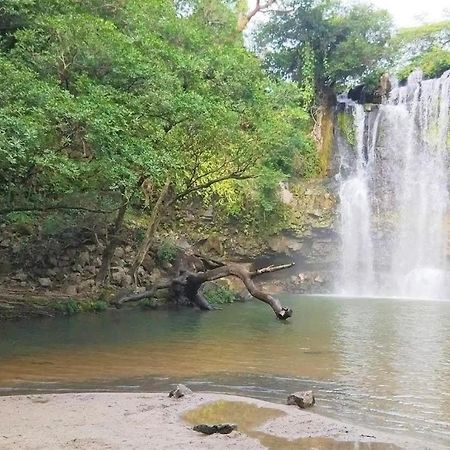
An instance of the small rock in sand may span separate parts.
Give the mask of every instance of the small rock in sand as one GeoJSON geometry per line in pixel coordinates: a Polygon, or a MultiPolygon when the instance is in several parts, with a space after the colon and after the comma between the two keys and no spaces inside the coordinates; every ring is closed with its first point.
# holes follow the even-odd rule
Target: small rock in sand
{"type": "Polygon", "coordinates": [[[176,388],[169,392],[169,397],[179,398],[192,394],[192,392],[189,388],[182,384],[178,384],[176,388]]]}
{"type": "Polygon", "coordinates": [[[204,434],[211,435],[216,433],[223,434],[229,434],[233,431],[237,429],[237,425],[233,424],[222,424],[212,425],[204,424],[194,425],[193,430],[204,434]]]}
{"type": "Polygon", "coordinates": [[[292,394],[288,396],[287,400],[287,404],[290,405],[297,405],[298,407],[303,409],[311,407],[315,404],[315,398],[312,391],[306,391],[302,392],[297,392],[292,394]]]}

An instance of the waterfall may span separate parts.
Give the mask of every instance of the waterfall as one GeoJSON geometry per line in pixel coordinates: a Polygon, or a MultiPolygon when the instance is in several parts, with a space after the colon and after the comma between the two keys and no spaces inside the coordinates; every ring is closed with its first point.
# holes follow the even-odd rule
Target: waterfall
{"type": "Polygon", "coordinates": [[[347,157],[347,162],[342,161],[341,172],[344,167],[346,171],[350,171],[350,175],[342,181],[339,192],[341,211],[342,251],[341,278],[342,284],[341,288],[344,293],[352,295],[363,294],[369,294],[373,287],[374,279],[372,234],[371,229],[371,220],[372,214],[369,188],[371,161],[366,156],[365,150],[367,146],[365,140],[366,132],[365,128],[366,124],[364,108],[360,105],[354,105],[355,138],[355,153],[352,168],[351,159],[347,157]]]}
{"type": "Polygon", "coordinates": [[[365,112],[362,105],[353,105],[354,127],[355,138],[353,154],[340,146],[340,185],[339,190],[340,204],[341,264],[336,289],[345,295],[361,295],[394,296],[424,298],[448,298],[450,285],[447,261],[448,220],[448,178],[449,170],[447,150],[450,145],[450,70],[439,79],[423,80],[420,73],[416,72],[410,76],[406,85],[393,89],[387,102],[372,112],[365,112]]]}

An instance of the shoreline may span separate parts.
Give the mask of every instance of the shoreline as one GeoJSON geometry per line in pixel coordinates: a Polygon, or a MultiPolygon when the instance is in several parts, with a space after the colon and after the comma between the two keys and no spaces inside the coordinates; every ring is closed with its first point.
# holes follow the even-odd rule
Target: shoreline
{"type": "Polygon", "coordinates": [[[390,434],[346,423],[317,414],[310,410],[239,396],[198,392],[179,399],[169,398],[166,393],[101,393],[22,395],[0,397],[0,449],[91,449],[95,450],[118,449],[179,449],[222,449],[231,448],[252,450],[267,448],[311,448],[302,446],[312,442],[320,449],[336,448],[419,449],[444,449],[445,447],[395,434],[390,434]],[[217,434],[208,436],[195,432],[182,415],[208,404],[211,408],[218,402],[237,402],[256,411],[274,412],[278,417],[265,420],[249,434],[237,421],[238,430],[226,435],[217,434]]]}

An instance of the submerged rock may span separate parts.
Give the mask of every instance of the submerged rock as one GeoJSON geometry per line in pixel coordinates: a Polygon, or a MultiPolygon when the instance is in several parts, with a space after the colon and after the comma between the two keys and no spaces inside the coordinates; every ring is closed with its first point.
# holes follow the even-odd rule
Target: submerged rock
{"type": "Polygon", "coordinates": [[[194,425],[193,430],[204,434],[210,435],[218,433],[221,434],[230,434],[232,431],[237,430],[237,425],[233,424],[220,424],[212,425],[204,424],[194,425]]]}
{"type": "Polygon", "coordinates": [[[169,397],[180,398],[192,394],[192,392],[189,388],[182,384],[178,384],[176,388],[169,392],[169,397]]]}
{"type": "Polygon", "coordinates": [[[292,394],[288,396],[287,400],[287,404],[290,405],[296,405],[300,408],[303,409],[311,407],[315,404],[315,398],[312,391],[306,391],[302,392],[297,392],[292,394]]]}

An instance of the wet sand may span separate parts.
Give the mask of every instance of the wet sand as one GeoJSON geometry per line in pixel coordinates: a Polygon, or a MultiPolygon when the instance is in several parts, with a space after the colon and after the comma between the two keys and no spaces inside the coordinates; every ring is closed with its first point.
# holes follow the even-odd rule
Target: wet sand
{"type": "Polygon", "coordinates": [[[166,394],[120,393],[97,393],[93,394],[56,394],[0,397],[0,449],[31,449],[35,450],[72,449],[100,450],[109,449],[262,449],[346,449],[438,449],[439,447],[402,436],[383,433],[344,423],[290,406],[271,403],[250,398],[218,394],[195,393],[191,396],[178,399],[169,398],[166,394]],[[235,420],[239,430],[227,435],[204,435],[192,430],[192,423],[212,420],[217,421],[235,420]]]}

